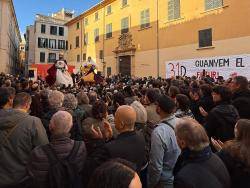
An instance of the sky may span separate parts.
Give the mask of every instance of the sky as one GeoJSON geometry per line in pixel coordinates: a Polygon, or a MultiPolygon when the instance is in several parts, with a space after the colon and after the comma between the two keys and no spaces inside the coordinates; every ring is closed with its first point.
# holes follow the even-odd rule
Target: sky
{"type": "Polygon", "coordinates": [[[13,0],[15,8],[15,10],[19,25],[21,34],[25,33],[26,27],[26,26],[34,24],[35,16],[37,14],[42,14],[47,15],[58,11],[64,8],[67,10],[74,10],[77,15],[81,14],[83,11],[89,8],[99,2],[101,1],[99,0],[13,0]]]}

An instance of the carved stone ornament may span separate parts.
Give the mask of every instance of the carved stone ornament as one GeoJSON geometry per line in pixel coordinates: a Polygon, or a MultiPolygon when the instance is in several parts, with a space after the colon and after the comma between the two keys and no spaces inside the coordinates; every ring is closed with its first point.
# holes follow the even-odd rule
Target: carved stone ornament
{"type": "Polygon", "coordinates": [[[136,46],[132,44],[132,34],[130,33],[125,33],[121,35],[120,36],[118,41],[118,45],[119,45],[116,49],[116,51],[124,51],[132,49],[136,48],[134,47],[136,46]]]}

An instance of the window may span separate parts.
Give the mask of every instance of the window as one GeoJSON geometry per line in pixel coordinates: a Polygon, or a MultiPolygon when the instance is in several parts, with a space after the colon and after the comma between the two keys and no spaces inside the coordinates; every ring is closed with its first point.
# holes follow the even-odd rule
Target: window
{"type": "Polygon", "coordinates": [[[49,39],[49,48],[54,49],[56,49],[56,40],[54,39],[49,39]]]}
{"type": "Polygon", "coordinates": [[[94,41],[97,42],[99,41],[99,29],[97,27],[94,31],[94,41]]]}
{"type": "Polygon", "coordinates": [[[76,28],[77,29],[81,28],[80,27],[79,21],[78,23],[77,21],[76,28]]]}
{"type": "Polygon", "coordinates": [[[104,59],[104,57],[103,50],[100,50],[99,53],[99,59],[104,59]]]}
{"type": "Polygon", "coordinates": [[[88,43],[88,33],[85,33],[84,36],[84,45],[87,45],[88,43]]]}
{"type": "Polygon", "coordinates": [[[223,5],[223,0],[205,0],[205,10],[209,10],[214,9],[220,7],[224,6],[223,5]]]}
{"type": "Polygon", "coordinates": [[[45,24],[41,24],[41,33],[46,33],[46,25],[45,24]]]}
{"type": "Polygon", "coordinates": [[[80,62],[80,55],[77,55],[77,62],[80,62]]]}
{"type": "Polygon", "coordinates": [[[97,11],[95,14],[95,20],[96,22],[99,18],[99,15],[97,11]]]}
{"type": "Polygon", "coordinates": [[[64,36],[64,27],[59,27],[59,36],[64,36]]]}
{"type": "Polygon", "coordinates": [[[56,61],[56,53],[49,53],[49,57],[48,62],[51,62],[49,63],[54,62],[56,61]]]}
{"type": "Polygon", "coordinates": [[[180,0],[169,0],[168,3],[168,20],[172,20],[180,18],[180,0]]]}
{"type": "Polygon", "coordinates": [[[111,74],[111,67],[107,67],[107,76],[110,76],[111,74]]]}
{"type": "Polygon", "coordinates": [[[112,36],[112,23],[108,24],[106,26],[106,39],[113,37],[112,36]]]}
{"type": "Polygon", "coordinates": [[[128,5],[128,1],[126,0],[122,0],[122,7],[124,7],[128,5]]]}
{"type": "Polygon", "coordinates": [[[45,52],[40,52],[40,62],[44,63],[45,61],[45,52]]]}
{"type": "Polygon", "coordinates": [[[129,29],[129,17],[126,17],[122,19],[121,22],[121,34],[126,33],[128,33],[129,29]]]}
{"type": "Polygon", "coordinates": [[[44,38],[38,38],[38,48],[47,48],[48,46],[48,39],[44,38]]]}
{"type": "Polygon", "coordinates": [[[79,37],[78,35],[75,39],[75,45],[76,43],[75,47],[78,48],[79,46],[79,37]]]}
{"type": "Polygon", "coordinates": [[[150,14],[149,9],[145,9],[147,10],[143,10],[141,13],[141,29],[142,29],[146,28],[150,26],[150,14]]]}
{"type": "Polygon", "coordinates": [[[65,49],[65,41],[63,40],[58,40],[58,49],[65,49]]]}
{"type": "Polygon", "coordinates": [[[83,53],[83,58],[82,56],[83,61],[86,61],[86,53],[83,53]]]}
{"type": "Polygon", "coordinates": [[[70,44],[70,51],[72,48],[72,44],[70,44]]]}
{"type": "Polygon", "coordinates": [[[84,25],[87,26],[88,24],[88,18],[85,18],[84,21],[84,25]]]}
{"type": "Polygon", "coordinates": [[[107,5],[107,15],[111,14],[112,10],[112,8],[110,4],[108,7],[107,5]]]}
{"type": "Polygon", "coordinates": [[[50,26],[50,34],[53,35],[57,35],[57,26],[50,26]]]}
{"type": "Polygon", "coordinates": [[[212,46],[212,29],[210,28],[211,29],[200,30],[199,33],[199,46],[200,48],[205,47],[212,46]]]}

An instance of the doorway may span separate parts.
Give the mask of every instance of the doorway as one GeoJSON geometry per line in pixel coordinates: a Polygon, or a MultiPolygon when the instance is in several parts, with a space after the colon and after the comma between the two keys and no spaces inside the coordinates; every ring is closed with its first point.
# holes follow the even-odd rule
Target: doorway
{"type": "Polygon", "coordinates": [[[131,76],[131,56],[120,56],[119,59],[119,73],[123,75],[131,76]]]}

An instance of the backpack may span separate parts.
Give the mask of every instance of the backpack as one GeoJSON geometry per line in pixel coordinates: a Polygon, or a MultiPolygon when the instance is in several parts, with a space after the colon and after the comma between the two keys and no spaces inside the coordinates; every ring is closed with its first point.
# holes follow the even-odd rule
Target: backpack
{"type": "Polygon", "coordinates": [[[81,178],[80,174],[77,171],[76,165],[78,165],[72,162],[75,158],[81,144],[81,142],[75,141],[74,144],[73,149],[72,149],[70,154],[64,159],[59,159],[56,154],[54,150],[49,144],[47,145],[42,146],[42,148],[49,160],[50,167],[49,168],[48,174],[49,188],[78,188],[82,187],[81,178]]]}
{"type": "MultiPolygon", "coordinates": [[[[146,157],[147,161],[149,161],[149,157],[151,148],[151,137],[152,133],[156,127],[157,128],[160,125],[158,124],[154,124],[150,122],[147,122],[147,124],[143,131],[144,136],[146,144],[145,148],[146,152],[146,157]]],[[[166,121],[162,121],[161,123],[165,124],[171,128],[173,131],[174,129],[174,128],[170,123],[166,121]]]]}

